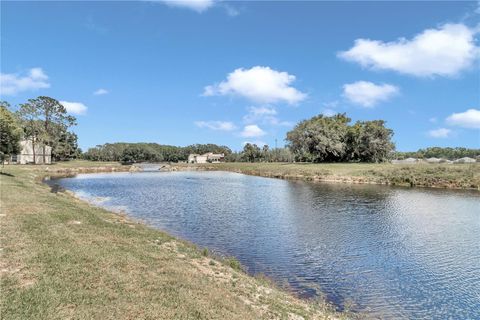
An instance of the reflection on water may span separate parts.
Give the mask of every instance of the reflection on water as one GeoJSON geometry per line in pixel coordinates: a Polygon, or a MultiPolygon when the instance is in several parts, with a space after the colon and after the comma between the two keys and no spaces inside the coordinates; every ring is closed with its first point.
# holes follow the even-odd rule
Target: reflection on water
{"type": "Polygon", "coordinates": [[[251,274],[262,273],[288,285],[300,295],[306,297],[322,295],[341,309],[346,306],[373,316],[389,318],[445,318],[468,319],[480,318],[480,197],[478,192],[461,192],[427,189],[411,189],[364,185],[317,184],[262,178],[222,172],[163,172],[83,175],[56,181],[63,187],[104,207],[124,208],[132,216],[171,233],[222,254],[236,256],[251,274]]]}

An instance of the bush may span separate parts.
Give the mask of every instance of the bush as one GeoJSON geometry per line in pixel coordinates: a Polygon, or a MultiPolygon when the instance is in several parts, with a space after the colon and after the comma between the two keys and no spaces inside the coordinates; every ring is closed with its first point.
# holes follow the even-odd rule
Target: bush
{"type": "Polygon", "coordinates": [[[238,271],[242,271],[243,269],[241,263],[234,257],[230,257],[225,260],[226,264],[232,268],[233,269],[238,271]]]}

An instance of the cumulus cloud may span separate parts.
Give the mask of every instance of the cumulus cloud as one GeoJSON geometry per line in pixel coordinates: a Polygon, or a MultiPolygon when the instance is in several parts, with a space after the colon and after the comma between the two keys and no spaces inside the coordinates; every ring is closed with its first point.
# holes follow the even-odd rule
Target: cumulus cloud
{"type": "Polygon", "coordinates": [[[249,108],[249,113],[253,115],[254,116],[269,116],[276,115],[277,113],[277,111],[272,107],[265,106],[257,107],[252,106],[252,107],[249,108]]]}
{"type": "Polygon", "coordinates": [[[105,89],[101,88],[97,89],[96,92],[95,90],[93,94],[96,95],[104,95],[109,93],[109,91],[105,89]]]}
{"type": "Polygon", "coordinates": [[[452,131],[449,129],[445,128],[438,128],[440,129],[430,130],[428,133],[429,136],[435,138],[447,138],[451,135],[452,131]]]}
{"type": "Polygon", "coordinates": [[[249,138],[256,137],[264,136],[266,133],[265,131],[261,129],[258,125],[252,124],[254,125],[249,125],[245,126],[242,132],[241,131],[241,136],[249,138]]]}
{"type": "Polygon", "coordinates": [[[48,77],[41,68],[31,68],[26,75],[14,74],[10,74],[0,73],[0,93],[3,95],[14,95],[20,92],[27,91],[32,91],[45,88],[49,88],[50,84],[48,81],[48,77]]]}
{"type": "Polygon", "coordinates": [[[353,47],[347,51],[341,52],[337,55],[348,61],[359,63],[362,67],[384,70],[392,70],[400,73],[423,77],[434,76],[453,76],[470,67],[479,55],[479,49],[475,44],[475,38],[476,30],[471,29],[463,24],[446,24],[436,29],[427,29],[410,40],[403,38],[390,42],[366,39],[357,39],[353,47]]]}
{"type": "Polygon", "coordinates": [[[399,88],[395,86],[388,84],[384,84],[378,85],[371,82],[363,81],[359,81],[343,85],[343,95],[351,102],[358,105],[369,108],[369,107],[373,107],[380,102],[387,101],[395,95],[399,93],[399,88]]]}
{"type": "Polygon", "coordinates": [[[235,129],[236,129],[236,127],[232,122],[224,121],[197,121],[196,120],[195,125],[200,128],[207,128],[212,130],[225,131],[231,131],[235,129]]]}
{"type": "Polygon", "coordinates": [[[287,73],[274,70],[268,67],[256,66],[249,69],[239,68],[228,74],[227,79],[217,84],[205,87],[203,95],[207,96],[222,95],[236,95],[241,96],[255,102],[264,103],[285,102],[289,104],[296,104],[304,99],[308,96],[290,85],[295,81],[296,77],[287,73]]]}
{"type": "Polygon", "coordinates": [[[78,115],[82,115],[86,113],[88,108],[83,103],[77,102],[60,101],[61,104],[66,108],[67,112],[73,114],[78,115]]]}
{"type": "Polygon", "coordinates": [[[190,9],[200,13],[210,8],[215,4],[215,0],[156,0],[162,2],[169,6],[173,7],[177,7],[190,9]]]}
{"type": "Polygon", "coordinates": [[[243,118],[244,122],[249,123],[267,120],[270,122],[274,119],[276,119],[277,112],[275,108],[266,106],[257,107],[253,106],[252,106],[248,108],[248,112],[243,118]]]}
{"type": "Polygon", "coordinates": [[[468,109],[467,111],[459,113],[454,113],[448,117],[447,117],[446,121],[448,125],[458,126],[466,128],[480,129],[480,110],[472,109],[468,109]]]}
{"type": "Polygon", "coordinates": [[[252,106],[248,108],[248,113],[243,117],[244,123],[257,123],[259,122],[263,124],[278,126],[292,126],[293,124],[288,121],[281,121],[277,116],[277,112],[275,108],[268,106],[262,106],[258,107],[252,106]]]}

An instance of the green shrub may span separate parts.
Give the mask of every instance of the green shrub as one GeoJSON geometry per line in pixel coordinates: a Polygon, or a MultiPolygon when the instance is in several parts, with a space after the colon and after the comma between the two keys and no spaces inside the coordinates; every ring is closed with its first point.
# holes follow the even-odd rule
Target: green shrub
{"type": "Polygon", "coordinates": [[[225,261],[227,265],[234,269],[234,270],[241,271],[243,270],[241,263],[234,257],[228,257],[225,261]]]}

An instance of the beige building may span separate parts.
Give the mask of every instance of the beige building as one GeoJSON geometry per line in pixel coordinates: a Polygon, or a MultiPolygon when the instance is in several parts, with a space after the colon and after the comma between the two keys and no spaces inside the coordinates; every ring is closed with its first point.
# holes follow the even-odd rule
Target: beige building
{"type": "Polygon", "coordinates": [[[45,164],[51,164],[52,158],[52,149],[49,145],[44,148],[42,144],[35,145],[35,150],[33,150],[32,142],[30,141],[24,140],[20,142],[21,148],[21,152],[17,155],[13,155],[10,160],[10,163],[15,164],[30,164],[34,163],[35,158],[35,164],[44,164],[44,151],[45,149],[45,164]]]}
{"type": "Polygon", "coordinates": [[[224,161],[224,154],[215,154],[211,152],[202,155],[198,154],[190,154],[188,158],[188,163],[219,163],[224,161]]]}

